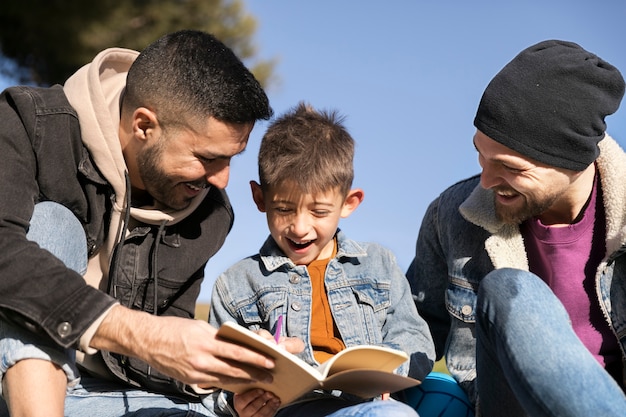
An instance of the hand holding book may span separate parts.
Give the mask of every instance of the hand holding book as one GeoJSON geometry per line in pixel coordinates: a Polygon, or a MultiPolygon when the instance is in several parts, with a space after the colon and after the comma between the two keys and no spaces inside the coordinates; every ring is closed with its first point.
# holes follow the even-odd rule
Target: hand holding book
{"type": "MultiPolygon", "coordinates": [[[[394,392],[420,384],[418,380],[393,373],[396,368],[409,359],[408,355],[401,351],[379,346],[356,346],[345,349],[317,369],[277,345],[275,340],[269,340],[233,322],[226,322],[218,330],[219,337],[264,353],[274,358],[276,366],[273,372],[274,381],[269,384],[258,382],[247,384],[224,384],[219,387],[238,394],[257,387],[272,392],[280,398],[282,406],[287,405],[303,395],[316,389],[336,389],[365,398],[371,398],[385,393],[394,392]]],[[[279,336],[279,331],[275,331],[275,335],[279,336]]]]}

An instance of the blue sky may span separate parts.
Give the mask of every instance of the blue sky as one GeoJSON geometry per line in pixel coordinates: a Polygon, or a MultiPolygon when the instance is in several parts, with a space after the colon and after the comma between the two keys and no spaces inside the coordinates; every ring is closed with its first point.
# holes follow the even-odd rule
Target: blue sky
{"type": "MultiPolygon", "coordinates": [[[[321,109],[336,109],[346,117],[346,126],[357,142],[354,186],[365,190],[365,200],[351,216],[339,225],[352,239],[378,242],[393,250],[402,269],[406,270],[414,254],[415,242],[422,217],[429,202],[450,184],[479,172],[476,153],[472,145],[473,119],[483,90],[491,78],[522,49],[545,39],[562,39],[576,42],[616,66],[626,75],[626,0],[527,0],[523,1],[403,0],[385,2],[336,0],[297,1],[289,0],[248,0],[245,7],[259,21],[255,40],[261,57],[279,59],[276,71],[281,81],[267,91],[276,114],[281,114],[303,100],[321,109]]],[[[223,248],[208,264],[200,301],[209,301],[213,278],[239,259],[257,252],[268,234],[264,215],[256,210],[251,198],[248,182],[257,178],[256,159],[259,143],[267,123],[255,126],[246,152],[233,160],[231,178],[228,189],[236,214],[235,225],[223,248]]],[[[626,102],[616,114],[607,118],[608,132],[626,147],[626,102]]],[[[0,80],[0,88],[9,82],[0,80]]]]}

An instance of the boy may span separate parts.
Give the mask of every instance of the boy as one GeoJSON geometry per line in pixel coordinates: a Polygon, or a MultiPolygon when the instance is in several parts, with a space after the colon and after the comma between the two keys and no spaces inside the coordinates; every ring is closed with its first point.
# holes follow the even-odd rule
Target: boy
{"type": "MultiPolygon", "coordinates": [[[[399,368],[398,372],[421,380],[431,371],[434,360],[433,345],[428,327],[417,313],[406,279],[389,251],[375,244],[355,243],[338,230],[339,218],[346,218],[358,207],[364,196],[362,189],[352,189],[354,142],[336,113],[318,112],[301,103],[297,108],[273,122],[262,141],[258,159],[260,183],[251,182],[252,194],[259,211],[266,213],[270,235],[258,254],[240,261],[219,277],[215,285],[211,302],[210,323],[216,327],[227,321],[234,321],[253,330],[263,332],[273,330],[279,316],[284,318],[284,335],[302,340],[306,349],[298,355],[309,364],[318,365],[346,347],[363,344],[384,345],[410,353],[410,361],[399,368]]],[[[389,416],[415,416],[416,412],[404,404],[394,401],[365,401],[340,392],[311,392],[297,403],[280,410],[277,416],[341,416],[346,415],[389,416]]],[[[269,393],[253,390],[234,397],[234,407],[239,416],[274,415],[280,403],[269,393]]]]}

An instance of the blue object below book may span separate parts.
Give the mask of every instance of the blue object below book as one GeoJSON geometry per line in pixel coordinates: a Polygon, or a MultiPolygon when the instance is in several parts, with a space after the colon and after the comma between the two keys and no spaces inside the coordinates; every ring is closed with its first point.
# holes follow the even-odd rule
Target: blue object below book
{"type": "Polygon", "coordinates": [[[421,417],[474,417],[474,412],[466,394],[463,390],[452,377],[446,374],[437,372],[431,372],[420,385],[400,391],[394,395],[397,399],[406,403],[415,409],[421,417]]]}

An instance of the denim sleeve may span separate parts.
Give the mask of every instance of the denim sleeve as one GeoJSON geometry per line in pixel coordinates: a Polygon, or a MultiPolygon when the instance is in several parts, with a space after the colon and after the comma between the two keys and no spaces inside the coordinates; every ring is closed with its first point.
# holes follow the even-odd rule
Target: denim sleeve
{"type": "MultiPolygon", "coordinates": [[[[67,193],[58,193],[67,196],[81,193],[75,171],[83,156],[79,135],[78,122],[73,111],[62,94],[61,87],[36,90],[24,87],[12,87],[0,95],[0,153],[3,159],[0,169],[0,260],[2,278],[0,282],[0,315],[8,321],[46,338],[51,338],[58,346],[78,348],[78,340],[88,327],[116,301],[97,289],[87,285],[80,274],[67,268],[59,259],[26,238],[35,203],[44,197],[50,200],[50,194],[42,192],[42,183],[53,184],[67,193]],[[50,101],[44,106],[44,98],[50,101]]],[[[74,211],[76,201],[56,199],[74,211]]]]}
{"type": "Polygon", "coordinates": [[[445,296],[448,279],[446,259],[441,246],[438,224],[438,212],[440,199],[437,199],[431,203],[426,212],[419,232],[416,247],[416,254],[406,274],[417,309],[420,315],[425,319],[429,326],[435,346],[437,361],[443,357],[447,338],[450,327],[450,317],[445,306],[445,296]]]}
{"type": "Polygon", "coordinates": [[[387,319],[382,328],[383,340],[386,345],[405,351],[410,355],[410,360],[400,368],[399,372],[421,380],[432,370],[435,356],[434,346],[427,323],[418,313],[412,299],[409,285],[393,254],[386,252],[388,263],[387,271],[391,277],[390,296],[390,306],[387,312],[387,319]]]}
{"type": "Polygon", "coordinates": [[[225,322],[230,321],[236,321],[235,313],[228,308],[229,302],[230,301],[228,288],[224,283],[228,281],[227,275],[223,272],[216,280],[212,290],[208,323],[215,327],[218,327],[225,322]]]}

